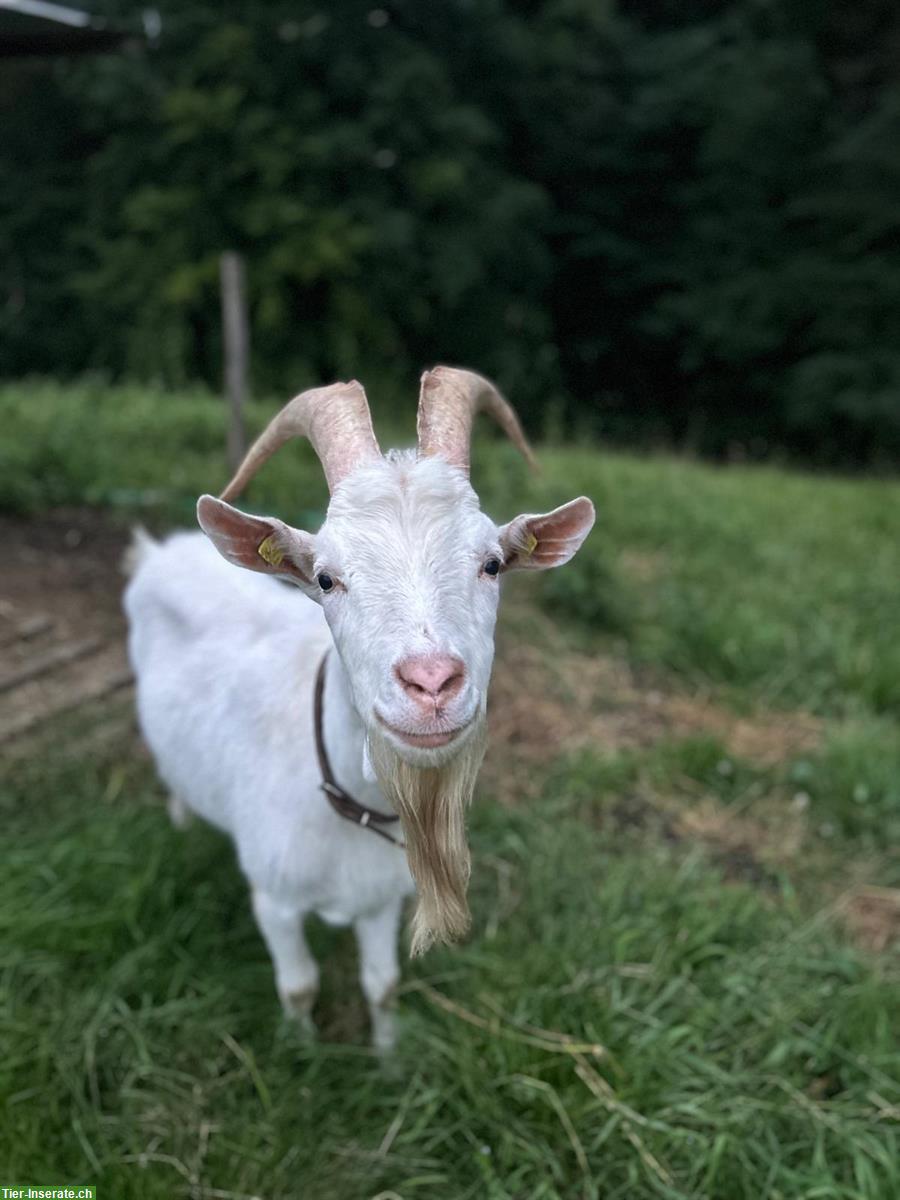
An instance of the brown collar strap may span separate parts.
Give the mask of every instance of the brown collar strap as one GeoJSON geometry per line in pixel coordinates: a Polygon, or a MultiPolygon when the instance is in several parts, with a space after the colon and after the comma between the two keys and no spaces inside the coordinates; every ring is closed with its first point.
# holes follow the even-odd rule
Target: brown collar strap
{"type": "Polygon", "coordinates": [[[314,723],[316,748],[320,771],[323,781],[320,785],[333,809],[339,816],[375,833],[402,849],[405,844],[381,826],[398,820],[397,814],[383,813],[361,804],[339,785],[333,775],[324,742],[323,727],[323,706],[326,662],[328,657],[327,651],[319,665],[315,684],[314,701],[314,723]]]}

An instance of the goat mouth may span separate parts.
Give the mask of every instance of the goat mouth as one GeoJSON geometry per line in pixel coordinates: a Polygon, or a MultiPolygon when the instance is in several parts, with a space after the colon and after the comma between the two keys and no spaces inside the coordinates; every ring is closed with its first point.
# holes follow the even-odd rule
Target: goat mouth
{"type": "Polygon", "coordinates": [[[433,749],[446,746],[458,738],[471,724],[474,717],[453,729],[445,731],[437,731],[429,733],[418,733],[393,726],[388,722],[375,709],[375,715],[380,724],[393,736],[408,746],[425,749],[433,749]]]}

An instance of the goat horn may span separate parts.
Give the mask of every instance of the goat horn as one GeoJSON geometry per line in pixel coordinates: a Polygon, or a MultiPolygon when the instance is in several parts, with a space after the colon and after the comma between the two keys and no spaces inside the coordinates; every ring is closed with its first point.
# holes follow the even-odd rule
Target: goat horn
{"type": "Polygon", "coordinates": [[[419,457],[440,456],[453,465],[469,472],[471,431],[474,418],[479,411],[487,411],[503,429],[534,471],[538,471],[538,464],[513,409],[490,381],[471,371],[444,366],[438,366],[422,375],[417,420],[419,457]]]}
{"type": "Polygon", "coordinates": [[[289,401],[271,421],[249,449],[234,476],[219,496],[224,500],[231,500],[239,494],[261,467],[281,446],[294,437],[308,437],[321,462],[330,492],[360,464],[380,459],[381,453],[372,426],[368,403],[363,387],[356,380],[305,391],[289,401]]]}

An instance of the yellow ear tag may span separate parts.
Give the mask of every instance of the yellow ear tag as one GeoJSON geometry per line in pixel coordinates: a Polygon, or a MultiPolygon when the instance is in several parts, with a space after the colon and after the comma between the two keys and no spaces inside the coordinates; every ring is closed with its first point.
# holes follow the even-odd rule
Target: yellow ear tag
{"type": "Polygon", "coordinates": [[[527,541],[524,548],[524,554],[527,556],[531,556],[538,545],[538,540],[533,533],[529,532],[527,541]]]}
{"type": "Polygon", "coordinates": [[[258,547],[257,553],[261,558],[269,564],[275,567],[282,565],[284,558],[284,552],[277,546],[274,534],[270,534],[261,543],[258,547]]]}

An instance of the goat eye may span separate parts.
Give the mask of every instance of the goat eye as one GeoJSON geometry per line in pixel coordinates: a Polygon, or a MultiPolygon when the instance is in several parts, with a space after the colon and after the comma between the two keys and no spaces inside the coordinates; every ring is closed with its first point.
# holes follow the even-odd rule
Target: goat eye
{"type": "Polygon", "coordinates": [[[318,573],[317,582],[320,588],[324,592],[330,592],[334,587],[334,580],[327,572],[318,573]]]}
{"type": "Polygon", "coordinates": [[[501,568],[501,564],[499,559],[495,557],[490,557],[485,563],[483,569],[486,574],[492,577],[498,576],[501,568]]]}

